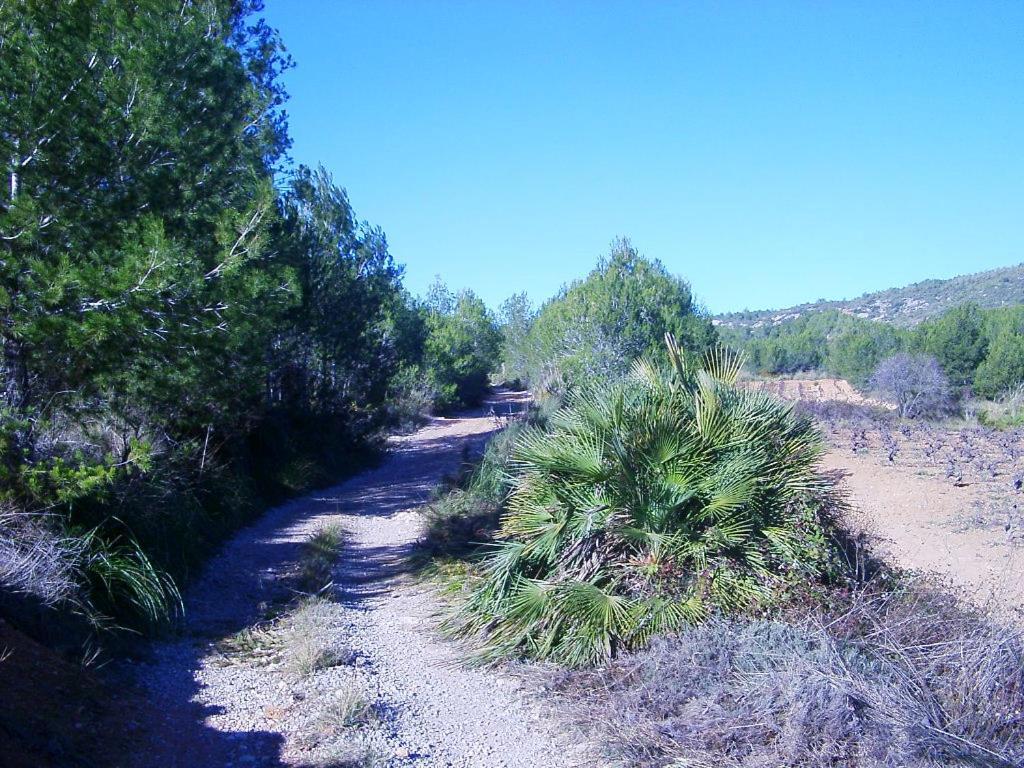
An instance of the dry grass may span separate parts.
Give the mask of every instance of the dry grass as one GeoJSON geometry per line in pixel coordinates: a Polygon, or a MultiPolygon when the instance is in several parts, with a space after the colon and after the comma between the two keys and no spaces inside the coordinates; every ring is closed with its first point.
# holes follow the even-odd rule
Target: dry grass
{"type": "Polygon", "coordinates": [[[555,687],[571,696],[585,721],[598,724],[610,752],[631,766],[653,767],[706,765],[765,768],[793,764],[810,768],[931,768],[935,766],[985,766],[1007,768],[1024,764],[1024,636],[1019,630],[991,623],[985,616],[965,612],[950,597],[916,587],[895,592],[859,593],[834,611],[815,610],[789,621],[718,619],[657,642],[646,650],[602,668],[556,675],[555,687]]]}
{"type": "Polygon", "coordinates": [[[376,754],[368,750],[344,743],[338,743],[329,746],[324,754],[313,762],[313,768],[375,768],[388,763],[376,754]]]}
{"type": "Polygon", "coordinates": [[[299,566],[298,582],[301,590],[307,594],[320,595],[328,593],[334,587],[333,574],[339,551],[344,541],[345,533],[339,525],[332,524],[322,528],[313,535],[306,544],[299,566]]]}
{"type": "Polygon", "coordinates": [[[333,588],[333,572],[338,551],[344,539],[342,528],[331,525],[318,530],[305,545],[299,567],[299,580],[303,595],[291,611],[246,628],[220,641],[218,646],[223,664],[279,665],[295,677],[307,677],[325,669],[350,663],[354,656],[352,649],[338,639],[337,625],[341,609],[327,598],[333,588]]]}
{"type": "Polygon", "coordinates": [[[297,677],[306,677],[325,669],[350,663],[354,655],[352,649],[338,639],[335,631],[338,615],[338,606],[322,598],[312,597],[303,601],[291,616],[282,639],[284,662],[285,667],[297,677]]]}
{"type": "Polygon", "coordinates": [[[316,711],[303,738],[310,753],[314,756],[309,765],[318,768],[371,768],[382,763],[377,754],[365,747],[354,733],[356,729],[371,726],[378,721],[378,711],[361,688],[355,682],[344,683],[309,703],[316,711]]]}
{"type": "Polygon", "coordinates": [[[85,547],[81,540],[56,534],[45,524],[45,520],[36,516],[0,509],[0,587],[13,593],[31,596],[44,605],[56,605],[76,598],[79,588],[77,568],[85,547]]]}
{"type": "Polygon", "coordinates": [[[360,688],[353,685],[334,690],[318,702],[321,710],[317,723],[319,730],[330,735],[338,735],[346,730],[371,723],[375,716],[375,711],[372,703],[360,688]]]}
{"type": "Polygon", "coordinates": [[[247,627],[217,643],[217,649],[220,654],[220,660],[224,665],[247,664],[262,666],[272,663],[278,659],[282,653],[283,641],[278,622],[266,622],[247,627]]]}

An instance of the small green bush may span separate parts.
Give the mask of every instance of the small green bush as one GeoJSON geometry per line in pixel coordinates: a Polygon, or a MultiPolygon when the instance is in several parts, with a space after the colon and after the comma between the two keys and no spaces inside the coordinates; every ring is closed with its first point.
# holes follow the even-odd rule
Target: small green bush
{"type": "Polygon", "coordinates": [[[713,609],[742,610],[778,598],[788,583],[821,573],[827,567],[828,551],[819,500],[826,489],[813,468],[820,451],[820,438],[808,420],[794,416],[791,407],[765,394],[736,388],[741,359],[720,349],[707,354],[702,366],[690,367],[669,335],[669,370],[638,361],[629,380],[570,396],[568,405],[553,415],[548,429],[527,428],[513,447],[511,489],[498,546],[484,563],[485,575],[449,627],[459,635],[483,635],[485,660],[520,654],[576,665],[592,663],[645,644],[652,635],[704,618],[713,609]]]}

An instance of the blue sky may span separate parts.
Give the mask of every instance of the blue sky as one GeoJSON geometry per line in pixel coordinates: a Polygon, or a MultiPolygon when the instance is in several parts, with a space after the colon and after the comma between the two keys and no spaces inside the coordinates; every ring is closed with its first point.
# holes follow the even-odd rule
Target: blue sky
{"type": "Polygon", "coordinates": [[[438,273],[453,287],[471,287],[491,305],[520,290],[539,302],[588,270],[619,234],[691,282],[699,298],[714,312],[785,306],[822,297],[840,298],[932,277],[942,277],[1024,262],[1024,2],[572,2],[267,0],[265,16],[279,30],[298,66],[285,77],[295,162],[324,165],[348,191],[358,216],[384,228],[411,290],[421,294],[438,273]]]}

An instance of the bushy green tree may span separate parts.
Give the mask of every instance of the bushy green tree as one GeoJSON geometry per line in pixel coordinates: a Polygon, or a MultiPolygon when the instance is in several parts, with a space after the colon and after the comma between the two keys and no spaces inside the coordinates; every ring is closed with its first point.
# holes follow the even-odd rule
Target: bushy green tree
{"type": "MultiPolygon", "coordinates": [[[[157,1],[56,4],[15,2],[0,8],[1,71],[0,156],[8,162],[8,202],[0,217],[6,257],[0,275],[6,310],[3,324],[5,364],[22,384],[18,397],[28,404],[67,384],[67,377],[95,378],[114,374],[140,345],[157,356],[179,355],[186,348],[193,359],[175,367],[185,374],[194,358],[205,357],[195,368],[230,366],[233,360],[212,361],[226,350],[219,333],[226,316],[253,292],[278,284],[272,279],[259,287],[251,269],[262,256],[262,234],[275,205],[267,174],[287,146],[275,75],[286,63],[272,31],[248,20],[249,3],[200,4],[180,9],[157,1]]],[[[178,391],[166,393],[169,400],[186,389],[178,378],[166,377],[158,384],[178,391]]],[[[273,297],[257,297],[273,310],[273,297]]]]}
{"type": "Polygon", "coordinates": [[[382,405],[389,382],[398,370],[399,326],[394,322],[401,309],[401,269],[392,261],[383,232],[358,224],[344,189],[338,188],[324,168],[314,171],[300,166],[283,201],[286,219],[281,242],[287,246],[300,289],[301,301],[290,315],[291,333],[278,344],[279,362],[274,373],[282,388],[290,386],[293,392],[279,392],[277,397],[325,415],[353,415],[358,408],[367,414],[382,405]]]}
{"type": "Polygon", "coordinates": [[[94,575],[120,562],[127,579],[99,575],[99,583],[124,584],[145,564],[158,562],[184,573],[201,552],[271,497],[328,479],[350,451],[359,451],[391,417],[386,401],[401,371],[421,362],[427,333],[421,311],[408,303],[382,232],[357,221],[345,194],[325,172],[298,168],[287,181],[279,173],[288,140],[278,76],[290,63],[274,31],[258,18],[259,0],[170,3],[148,0],[58,3],[17,1],[0,4],[0,382],[0,505],[31,512],[46,508],[73,536],[89,536],[89,552],[107,542],[110,556],[90,555],[94,575]]]}
{"type": "Polygon", "coordinates": [[[508,298],[502,305],[499,312],[499,321],[502,335],[501,356],[502,375],[507,379],[523,381],[527,379],[528,363],[530,355],[529,345],[530,341],[529,334],[535,314],[529,299],[525,293],[518,293],[508,298]]]}
{"type": "Polygon", "coordinates": [[[899,352],[903,348],[904,343],[898,331],[892,327],[879,323],[870,324],[852,329],[840,334],[829,344],[826,364],[829,371],[835,375],[848,380],[857,387],[865,387],[874,372],[882,361],[899,352]]]}
{"type": "Polygon", "coordinates": [[[635,359],[657,350],[665,333],[673,333],[686,353],[698,354],[714,342],[716,335],[709,319],[697,304],[687,282],[669,273],[660,262],[643,258],[628,240],[620,239],[613,244],[610,252],[587,277],[568,286],[540,309],[528,336],[529,357],[527,375],[532,386],[542,386],[545,380],[555,376],[577,383],[625,374],[635,359]]]}
{"type": "Polygon", "coordinates": [[[1010,332],[1004,332],[998,336],[989,344],[986,356],[975,372],[974,381],[975,392],[984,397],[996,398],[1004,394],[1024,381],[1024,335],[1010,332]]]}
{"type": "Polygon", "coordinates": [[[985,331],[985,318],[979,307],[974,304],[965,304],[948,311],[936,319],[921,323],[916,332],[916,345],[919,350],[936,358],[942,366],[954,386],[967,386],[973,383],[975,372],[986,356],[988,341],[985,331]]]}
{"type": "Polygon", "coordinates": [[[438,281],[431,289],[427,299],[426,318],[427,333],[424,352],[424,366],[436,390],[436,406],[443,410],[462,405],[472,405],[480,402],[488,387],[490,373],[496,369],[500,352],[501,336],[496,320],[483,302],[472,291],[466,290],[454,294],[438,281]]]}
{"type": "Polygon", "coordinates": [[[817,370],[823,367],[827,346],[824,339],[808,331],[804,331],[791,336],[773,337],[751,340],[746,348],[749,358],[749,364],[752,369],[761,373],[784,374],[817,370]]]}

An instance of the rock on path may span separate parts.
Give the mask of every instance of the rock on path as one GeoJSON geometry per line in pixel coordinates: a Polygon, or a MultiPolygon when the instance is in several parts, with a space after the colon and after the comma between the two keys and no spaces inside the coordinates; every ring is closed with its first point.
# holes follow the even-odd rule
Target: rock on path
{"type": "MultiPolygon", "coordinates": [[[[415,434],[392,439],[392,452],[382,465],[326,492],[310,495],[270,511],[255,525],[239,533],[209,565],[187,596],[188,626],[180,639],[155,645],[148,661],[133,666],[132,677],[154,704],[152,711],[140,711],[134,724],[137,746],[125,765],[137,767],[217,768],[221,766],[449,766],[461,768],[523,768],[595,765],[559,726],[548,706],[510,677],[492,669],[466,668],[458,647],[438,636],[435,617],[440,607],[434,594],[403,574],[405,558],[421,533],[423,518],[416,512],[445,473],[456,471],[464,450],[479,452],[495,425],[492,417],[478,415],[452,419],[436,419],[415,434]],[[328,669],[301,680],[275,664],[227,663],[214,642],[255,623],[274,601],[288,599],[289,580],[306,541],[317,529],[339,522],[349,534],[337,569],[337,598],[325,630],[353,651],[354,664],[328,669]],[[324,735],[318,724],[339,691],[358,688],[373,705],[375,725],[347,731],[342,739],[324,735]]],[[[500,394],[495,409],[504,410],[510,395],[500,394]]]]}

